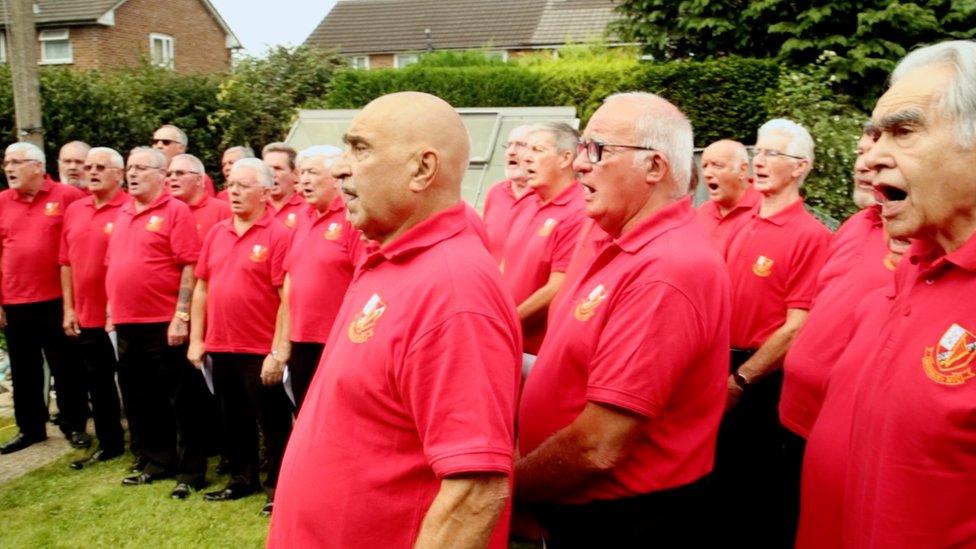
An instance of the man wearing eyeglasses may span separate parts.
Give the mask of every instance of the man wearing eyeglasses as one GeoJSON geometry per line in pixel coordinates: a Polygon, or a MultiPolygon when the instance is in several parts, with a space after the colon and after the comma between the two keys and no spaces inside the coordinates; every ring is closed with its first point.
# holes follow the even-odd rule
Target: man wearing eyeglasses
{"type": "Polygon", "coordinates": [[[131,434],[131,448],[137,457],[132,476],[123,479],[123,485],[147,484],[176,473],[177,484],[172,493],[173,497],[184,499],[192,487],[202,486],[206,470],[206,459],[203,442],[207,423],[201,420],[206,389],[202,375],[186,360],[190,301],[194,280],[193,269],[201,248],[195,221],[187,205],[164,192],[166,159],[160,151],[139,146],[129,154],[126,175],[132,202],[123,207],[115,224],[107,253],[106,287],[111,318],[118,335],[119,359],[119,379],[131,434]]]}
{"type": "Polygon", "coordinates": [[[698,211],[699,218],[710,232],[718,249],[723,253],[730,237],[742,224],[759,204],[761,196],[752,186],[750,174],[748,152],[743,144],[732,140],[721,140],[707,146],[702,153],[702,173],[708,189],[709,200],[699,206],[698,211]]]}
{"type": "Polygon", "coordinates": [[[72,141],[63,145],[59,151],[58,162],[59,182],[66,184],[85,190],[87,186],[87,182],[85,178],[87,174],[83,168],[87,154],[91,148],[88,144],[82,141],[72,141]]]}
{"type": "Polygon", "coordinates": [[[87,447],[91,440],[85,432],[87,417],[83,384],[68,341],[61,326],[62,298],[58,260],[59,241],[65,210],[71,203],[84,197],[84,192],[74,187],[50,181],[44,172],[45,156],[42,150],[30,143],[16,143],[5,148],[4,171],[10,188],[0,192],[0,327],[4,328],[11,364],[15,417],[20,433],[0,448],[0,453],[9,454],[46,439],[48,412],[44,390],[44,357],[48,362],[55,378],[61,430],[75,447],[87,447]]]}
{"type": "Polygon", "coordinates": [[[816,279],[826,255],[831,232],[806,211],[799,189],[812,168],[815,144],[807,129],[787,119],[773,119],[759,129],[754,161],[755,188],[762,196],[759,207],[729,241],[725,255],[732,282],[731,373],[727,378],[728,408],[720,433],[716,462],[716,477],[721,505],[730,535],[737,545],[763,547],[790,545],[784,526],[787,522],[783,497],[782,429],[777,412],[782,380],[781,363],[797,333],[805,321],[815,293],[816,279]],[[742,522],[733,509],[747,509],[750,514],[767,520],[742,522]]]}
{"type": "Polygon", "coordinates": [[[516,213],[516,206],[526,204],[525,198],[530,191],[526,183],[526,177],[519,160],[520,153],[525,148],[527,135],[532,125],[524,124],[512,129],[505,144],[505,154],[506,158],[505,171],[506,179],[496,183],[487,191],[483,206],[483,219],[489,250],[497,262],[502,260],[505,242],[510,232],[512,223],[516,213]]]}
{"type": "MultiPolygon", "coordinates": [[[[168,164],[176,155],[186,153],[188,144],[188,138],[186,133],[177,126],[166,124],[157,129],[153,134],[151,142],[151,146],[164,154],[168,164]]],[[[211,197],[215,196],[215,188],[212,180],[206,173],[202,173],[204,189],[206,194],[211,197]]]]}
{"type": "Polygon", "coordinates": [[[523,326],[523,351],[531,356],[537,354],[546,330],[546,318],[549,304],[561,286],[584,217],[583,189],[575,179],[573,167],[578,141],[578,132],[566,123],[545,123],[532,126],[526,137],[526,146],[519,154],[520,163],[525,173],[526,184],[533,191],[525,197],[525,204],[511,220],[503,252],[501,265],[503,280],[517,304],[517,310],[523,326]]]}
{"type": "Polygon", "coordinates": [[[196,228],[202,243],[212,226],[223,220],[231,217],[230,205],[224,201],[206,194],[203,181],[204,167],[201,161],[197,157],[187,154],[178,154],[170,160],[166,173],[166,184],[171,195],[189,206],[196,222],[196,228]]]}
{"type": "Polygon", "coordinates": [[[118,216],[122,208],[133,199],[120,188],[124,173],[124,159],[118,152],[109,148],[97,147],[90,150],[83,164],[91,197],[73,202],[65,213],[59,256],[64,309],[63,327],[66,334],[78,341],[79,357],[83,367],[99,448],[88,457],[69,464],[74,469],[82,469],[87,465],[112,459],[124,453],[124,440],[120,417],[120,403],[116,383],[117,361],[106,327],[105,254],[118,216]]]}
{"type": "Polygon", "coordinates": [[[692,125],[678,107],[651,93],[628,93],[609,97],[588,122],[574,165],[585,190],[586,213],[609,235],[560,301],[534,369],[526,381],[519,408],[519,459],[516,463],[515,504],[524,506],[543,524],[548,547],[703,547],[711,530],[708,479],[712,466],[717,429],[724,405],[728,357],[729,282],[723,262],[697,218],[688,193],[693,152],[692,125]]]}
{"type": "Polygon", "coordinates": [[[298,171],[295,163],[297,154],[293,148],[283,143],[277,142],[266,145],[262,151],[262,158],[275,174],[275,183],[269,195],[269,205],[273,208],[276,219],[290,229],[294,229],[304,208],[305,202],[301,195],[295,191],[298,178],[298,171]]]}

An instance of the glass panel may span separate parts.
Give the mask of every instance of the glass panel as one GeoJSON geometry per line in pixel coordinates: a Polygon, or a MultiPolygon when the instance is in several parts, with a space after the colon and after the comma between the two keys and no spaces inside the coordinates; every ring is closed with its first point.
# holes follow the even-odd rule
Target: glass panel
{"type": "Polygon", "coordinates": [[[43,59],[49,61],[71,60],[71,56],[70,43],[66,40],[64,41],[47,41],[43,42],[43,59]]]}

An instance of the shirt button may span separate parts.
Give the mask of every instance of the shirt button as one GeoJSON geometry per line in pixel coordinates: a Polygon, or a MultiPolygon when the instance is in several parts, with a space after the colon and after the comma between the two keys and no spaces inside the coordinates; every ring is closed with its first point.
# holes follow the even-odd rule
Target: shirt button
{"type": "Polygon", "coordinates": [[[925,280],[925,282],[927,285],[931,285],[935,283],[934,279],[930,278],[929,278],[925,280]]]}

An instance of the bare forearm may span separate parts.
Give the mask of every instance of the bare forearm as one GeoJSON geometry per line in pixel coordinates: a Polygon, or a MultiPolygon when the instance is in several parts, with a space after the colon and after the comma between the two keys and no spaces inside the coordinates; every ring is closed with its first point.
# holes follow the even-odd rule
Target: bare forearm
{"type": "Polygon", "coordinates": [[[176,312],[186,313],[190,312],[190,304],[195,286],[194,265],[184,265],[181,277],[176,312]]]}
{"type": "Polygon", "coordinates": [[[517,308],[517,312],[520,319],[525,319],[545,309],[549,305],[561,286],[564,278],[563,273],[553,273],[550,277],[546,284],[538,289],[521,303],[517,308]]]}
{"type": "Polygon", "coordinates": [[[482,548],[487,546],[499,518],[509,495],[508,478],[497,473],[467,477],[447,478],[441,481],[441,488],[426,514],[414,547],[419,549],[451,547],[456,548],[482,548]]]}
{"type": "Polygon", "coordinates": [[[206,280],[198,280],[193,289],[190,313],[191,318],[190,325],[190,341],[203,341],[205,336],[206,320],[206,304],[208,289],[206,280]]]}
{"type": "Polygon", "coordinates": [[[739,372],[750,380],[759,379],[772,373],[781,367],[783,360],[806,317],[805,313],[798,318],[788,318],[786,322],[771,334],[751,358],[739,368],[739,372]]]}
{"type": "Polygon", "coordinates": [[[70,266],[61,266],[60,273],[60,279],[62,292],[63,308],[66,311],[74,311],[73,297],[72,276],[72,271],[70,266]]]}
{"type": "Polygon", "coordinates": [[[523,502],[552,501],[566,495],[579,491],[605,472],[594,458],[594,454],[584,450],[585,442],[571,428],[567,427],[558,432],[529,454],[516,462],[515,500],[523,502]]]}
{"type": "Polygon", "coordinates": [[[281,300],[277,314],[272,348],[278,351],[280,361],[285,362],[290,356],[290,324],[289,305],[286,298],[287,294],[282,287],[279,291],[281,300]]]}

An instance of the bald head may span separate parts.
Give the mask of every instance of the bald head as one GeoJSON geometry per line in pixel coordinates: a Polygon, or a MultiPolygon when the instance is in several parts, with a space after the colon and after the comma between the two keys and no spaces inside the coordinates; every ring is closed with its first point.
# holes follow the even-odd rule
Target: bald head
{"type": "Polygon", "coordinates": [[[702,170],[704,179],[708,189],[709,198],[717,204],[723,213],[735,207],[749,186],[749,159],[747,150],[742,143],[732,140],[725,139],[713,143],[704,149],[702,156],[702,170]]]}
{"type": "Polygon", "coordinates": [[[332,174],[339,180],[347,205],[350,221],[368,237],[386,243],[414,225],[459,202],[461,182],[468,163],[470,144],[467,132],[458,114],[448,103],[432,95],[416,92],[401,92],[380,97],[367,105],[352,121],[344,138],[348,149],[332,169],[332,174]]]}

